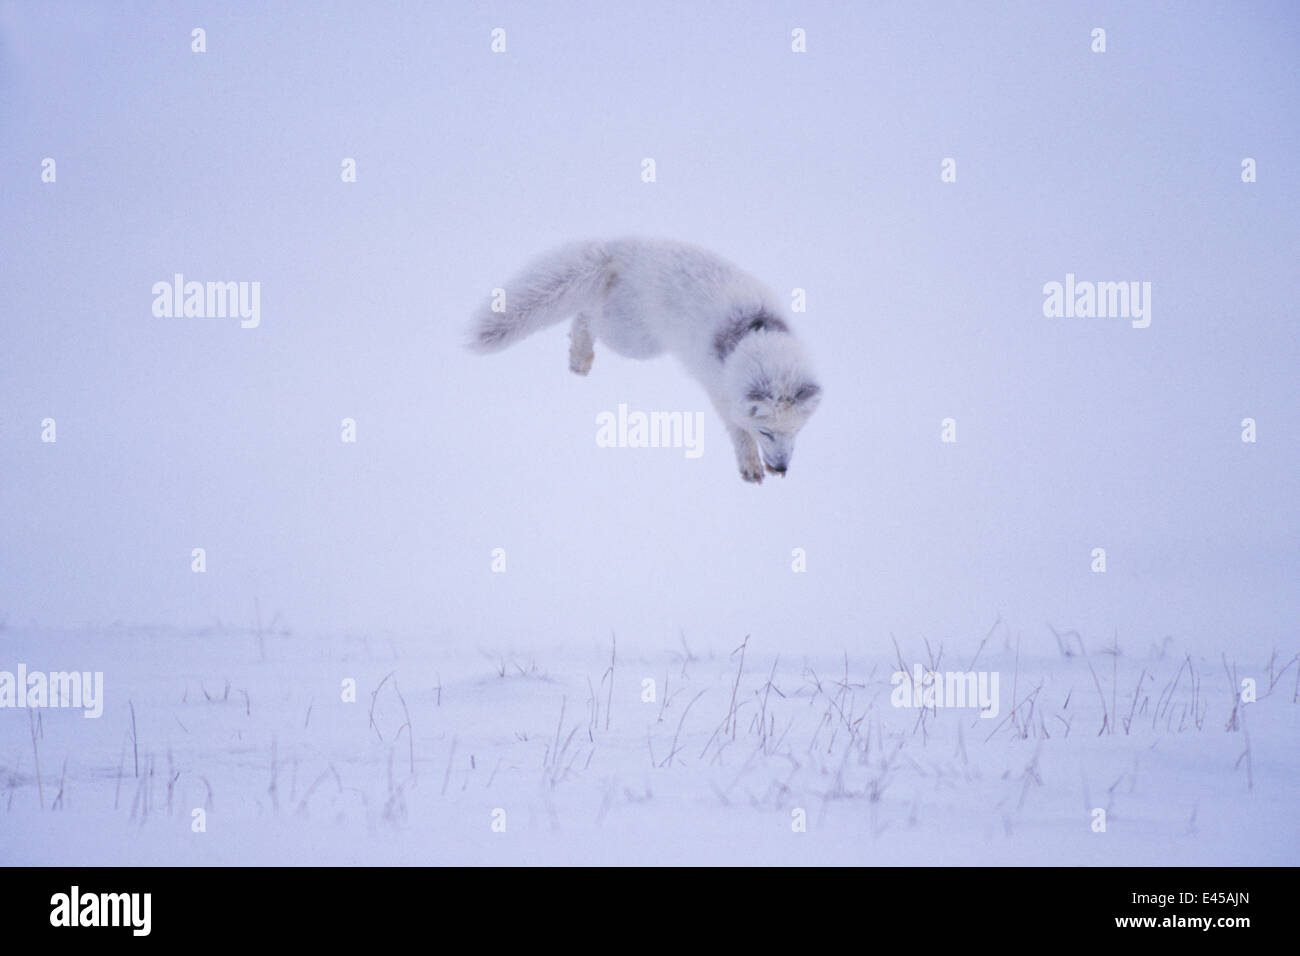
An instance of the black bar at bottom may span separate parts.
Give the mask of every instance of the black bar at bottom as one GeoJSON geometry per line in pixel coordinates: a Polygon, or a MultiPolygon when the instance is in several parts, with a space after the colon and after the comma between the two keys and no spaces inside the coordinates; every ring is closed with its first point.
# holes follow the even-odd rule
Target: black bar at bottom
{"type": "Polygon", "coordinates": [[[375,942],[376,934],[411,933],[432,943],[452,941],[445,932],[497,935],[512,928],[521,933],[582,933],[613,922],[635,936],[674,924],[683,928],[702,919],[729,942],[774,928],[860,927],[865,946],[876,928],[892,928],[924,941],[1047,943],[1064,939],[1166,941],[1179,946],[1196,937],[1220,944],[1278,939],[1295,941],[1294,870],[1283,868],[1014,868],[706,869],[632,868],[603,871],[572,869],[553,875],[525,869],[279,868],[10,868],[0,869],[0,911],[7,948],[27,937],[58,943],[58,937],[74,935],[78,943],[155,939],[173,942],[278,939],[295,942],[375,942]]]}

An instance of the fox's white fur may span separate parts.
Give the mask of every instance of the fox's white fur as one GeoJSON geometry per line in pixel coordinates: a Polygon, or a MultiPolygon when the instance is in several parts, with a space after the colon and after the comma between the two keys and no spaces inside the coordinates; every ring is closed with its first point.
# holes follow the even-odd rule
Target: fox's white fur
{"type": "Polygon", "coordinates": [[[469,345],[481,352],[499,351],[526,336],[571,317],[570,370],[585,376],[592,366],[595,341],[628,358],[647,359],[667,352],[677,357],[707,391],[728,429],[743,479],[761,483],[765,469],[784,476],[792,454],[796,435],[818,404],[822,392],[786,319],[780,300],[771,290],[727,261],[703,249],[675,241],[628,239],[572,244],[543,257],[507,286],[501,312],[488,305],[477,314],[469,345]]]}

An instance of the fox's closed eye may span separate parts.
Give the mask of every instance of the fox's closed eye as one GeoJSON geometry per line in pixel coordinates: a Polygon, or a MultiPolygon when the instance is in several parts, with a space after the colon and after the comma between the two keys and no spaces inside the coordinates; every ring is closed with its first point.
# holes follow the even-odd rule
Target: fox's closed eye
{"type": "Polygon", "coordinates": [[[774,435],[769,431],[764,430],[760,430],[759,433],[761,436],[769,440],[774,440],[774,435]]]}

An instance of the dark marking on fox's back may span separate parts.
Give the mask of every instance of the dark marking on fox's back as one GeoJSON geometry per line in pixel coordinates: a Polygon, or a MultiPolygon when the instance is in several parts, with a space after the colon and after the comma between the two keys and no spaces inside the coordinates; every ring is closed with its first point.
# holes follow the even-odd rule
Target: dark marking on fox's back
{"type": "Polygon", "coordinates": [[[725,361],[746,335],[757,331],[788,332],[789,328],[782,319],[765,311],[754,313],[736,315],[716,335],[714,341],[714,350],[719,360],[725,361]]]}

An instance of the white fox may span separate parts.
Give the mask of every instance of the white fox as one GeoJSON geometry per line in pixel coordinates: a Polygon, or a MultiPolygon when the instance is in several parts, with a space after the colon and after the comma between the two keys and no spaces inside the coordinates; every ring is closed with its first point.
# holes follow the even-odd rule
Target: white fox
{"type": "Polygon", "coordinates": [[[628,358],[645,359],[667,352],[675,355],[705,388],[726,425],[744,481],[761,482],[765,471],[785,476],[798,432],[820,402],[821,392],[798,341],[780,314],[783,310],[776,294],[729,262],[705,250],[675,241],[627,239],[572,244],[538,260],[504,289],[504,301],[484,307],[475,318],[470,347],[482,352],[496,352],[527,336],[571,317],[569,369],[583,376],[592,368],[596,340],[628,358]]]}

